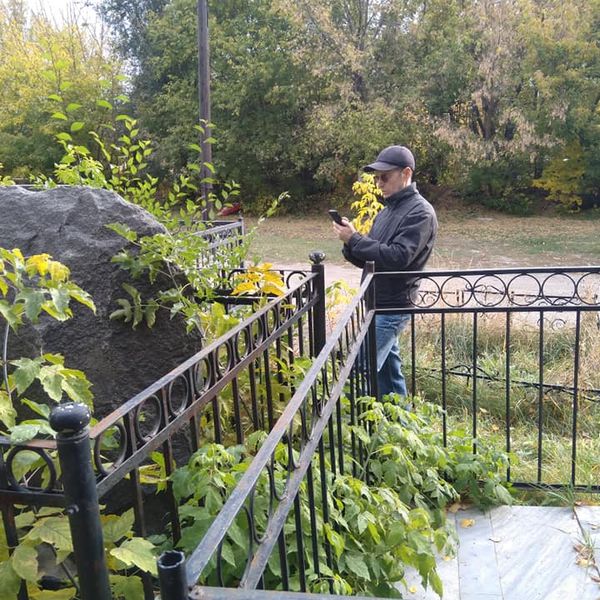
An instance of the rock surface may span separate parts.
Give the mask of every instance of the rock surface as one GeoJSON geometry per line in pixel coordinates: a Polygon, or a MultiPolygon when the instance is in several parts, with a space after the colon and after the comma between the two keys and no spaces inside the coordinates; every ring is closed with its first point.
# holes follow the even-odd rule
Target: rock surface
{"type": "MultiPolygon", "coordinates": [[[[185,334],[185,325],[181,321],[158,317],[152,330],[141,324],[133,331],[130,323],[109,320],[109,314],[119,307],[115,300],[128,296],[121,286],[125,282],[131,282],[130,275],[111,262],[111,258],[128,243],[108,228],[107,224],[117,222],[125,224],[143,236],[165,230],[147,211],[125,201],[116,194],[105,190],[66,186],[44,191],[29,191],[16,186],[0,187],[0,246],[20,249],[25,256],[44,252],[71,268],[71,279],[92,296],[97,308],[97,315],[73,303],[74,318],[62,324],[44,316],[35,328],[24,328],[9,338],[9,358],[36,355],[40,350],[64,354],[66,365],[84,371],[92,383],[95,400],[94,416],[102,417],[175,367],[199,349],[200,341],[185,334]]],[[[145,278],[133,282],[145,298],[154,292],[145,278]]]]}

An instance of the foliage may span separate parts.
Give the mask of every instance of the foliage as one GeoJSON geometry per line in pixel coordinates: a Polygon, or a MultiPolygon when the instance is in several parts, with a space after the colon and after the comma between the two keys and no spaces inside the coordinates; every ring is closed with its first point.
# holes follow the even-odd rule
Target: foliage
{"type": "Polygon", "coordinates": [[[548,192],[548,199],[557,203],[565,209],[570,210],[578,210],[582,204],[581,194],[582,190],[582,179],[585,172],[585,165],[583,152],[580,143],[572,143],[554,158],[545,168],[541,177],[533,182],[534,186],[543,189],[548,192]]]}
{"type": "MultiPolygon", "coordinates": [[[[3,186],[14,185],[15,182],[9,177],[5,175],[0,175],[0,186],[3,186]]],[[[1,162],[0,165],[0,172],[3,168],[3,166],[1,162]]]]}
{"type": "Polygon", "coordinates": [[[370,231],[373,221],[383,206],[380,200],[382,193],[376,184],[373,175],[369,173],[362,173],[358,181],[353,184],[352,189],[358,199],[352,203],[351,208],[357,212],[357,215],[353,221],[353,225],[359,233],[366,234],[370,231]]]}
{"type": "Polygon", "coordinates": [[[273,265],[270,263],[261,263],[263,264],[251,266],[236,278],[236,284],[232,291],[232,295],[272,296],[283,296],[285,293],[285,285],[281,274],[273,270],[273,265]]]}
{"type": "Polygon", "coordinates": [[[122,89],[122,63],[110,50],[106,33],[76,19],[72,14],[66,22],[58,24],[45,14],[41,4],[31,13],[24,3],[0,0],[0,111],[2,115],[0,126],[0,159],[12,177],[25,178],[32,173],[41,172],[48,173],[60,155],[52,137],[57,130],[56,124],[48,118],[49,96],[58,96],[64,99],[62,113],[67,108],[81,122],[93,122],[97,128],[102,124],[102,109],[94,104],[95,99],[118,95],[122,89]]]}
{"type": "MultiPolygon", "coordinates": [[[[384,146],[394,143],[407,144],[416,154],[419,180],[446,184],[480,202],[521,214],[529,209],[525,196],[561,147],[580,141],[584,171],[578,178],[579,192],[595,198],[600,177],[597,87],[600,56],[597,35],[600,11],[597,1],[576,0],[566,8],[557,2],[528,0],[468,2],[437,0],[425,3],[355,0],[262,0],[243,4],[229,0],[210,3],[211,59],[216,76],[213,81],[213,114],[221,125],[220,166],[240,180],[251,197],[244,200],[247,206],[279,185],[304,198],[317,191],[344,190],[362,165],[384,146]],[[498,169],[509,177],[497,177],[498,169]]],[[[193,0],[147,0],[132,8],[130,0],[102,0],[117,32],[137,67],[132,87],[141,123],[166,141],[160,151],[160,168],[165,171],[186,163],[192,132],[184,125],[197,114],[195,61],[196,45],[193,0]]]]}
{"type": "Polygon", "coordinates": [[[47,352],[35,358],[8,359],[8,342],[9,330],[15,332],[26,322],[37,323],[42,313],[60,321],[68,320],[72,315],[71,302],[75,301],[94,311],[95,307],[91,297],[69,279],[69,269],[46,254],[24,257],[18,249],[9,250],[0,247],[0,323],[4,323],[3,334],[4,343],[0,363],[3,373],[4,386],[0,391],[0,421],[11,434],[13,441],[22,441],[33,438],[39,432],[51,434],[51,430],[47,423],[50,408],[27,399],[23,395],[36,380],[50,399],[59,403],[65,394],[71,400],[91,405],[92,399],[89,382],[83,373],[77,370],[65,367],[63,356],[47,352]],[[16,398],[41,418],[17,421],[16,398]]]}
{"type": "MultiPolygon", "coordinates": [[[[358,464],[353,475],[333,472],[326,462],[328,521],[324,519],[322,499],[319,493],[314,497],[317,526],[321,540],[326,539],[333,551],[333,570],[328,569],[324,546],[319,542],[320,577],[312,561],[308,497],[306,486],[302,484],[299,499],[305,538],[305,558],[310,591],[328,593],[330,583],[337,594],[361,594],[398,597],[395,583],[403,580],[405,564],[418,569],[424,583],[441,595],[442,587],[435,569],[435,552],[451,552],[453,535],[445,520],[444,508],[463,494],[483,505],[512,501],[509,493],[498,483],[501,470],[507,466],[507,456],[482,449],[482,453],[472,454],[472,440],[462,432],[452,432],[450,446],[445,449],[431,422],[439,408],[419,402],[413,413],[392,401],[382,403],[365,398],[358,401],[362,411],[356,426],[348,425],[365,450],[363,460],[351,455],[350,440],[346,441],[345,465],[358,464]]],[[[184,526],[179,547],[188,552],[194,548],[247,468],[266,433],[258,432],[249,436],[245,446],[206,445],[195,453],[188,464],[172,475],[173,490],[181,505],[180,512],[184,526]]],[[[248,519],[239,513],[221,547],[222,573],[226,585],[235,585],[245,564],[248,550],[248,519]]],[[[253,496],[253,519],[257,531],[264,531],[268,517],[271,485],[281,494],[287,477],[288,448],[282,445],[276,450],[272,478],[266,475],[259,480],[253,496]]],[[[290,524],[284,527],[292,589],[299,589],[296,531],[290,524]]],[[[277,585],[281,574],[277,559],[271,556],[264,576],[267,589],[277,585]]],[[[216,561],[214,555],[202,580],[208,584],[214,584],[216,561]]],[[[311,468],[319,472],[319,459],[315,457],[311,468]]],[[[325,444],[330,443],[325,433],[325,444]]]]}
{"type": "MultiPolygon", "coordinates": [[[[78,597],[77,581],[71,571],[73,549],[69,524],[67,516],[53,508],[44,508],[36,511],[26,510],[16,516],[16,523],[20,533],[19,543],[13,553],[9,554],[3,529],[0,525],[0,572],[3,576],[0,580],[0,590],[3,598],[16,598],[22,581],[26,583],[28,592],[32,598],[43,597],[45,587],[42,580],[49,573],[61,572],[64,578],[59,591],[61,600],[67,600],[78,597]],[[44,555],[51,551],[54,561],[40,560],[40,549],[44,555]]],[[[143,596],[142,582],[139,573],[143,571],[156,575],[156,559],[153,543],[133,535],[134,516],[132,508],[121,515],[102,515],[101,519],[108,566],[111,571],[110,582],[114,598],[121,600],[137,600],[143,596]]]]}

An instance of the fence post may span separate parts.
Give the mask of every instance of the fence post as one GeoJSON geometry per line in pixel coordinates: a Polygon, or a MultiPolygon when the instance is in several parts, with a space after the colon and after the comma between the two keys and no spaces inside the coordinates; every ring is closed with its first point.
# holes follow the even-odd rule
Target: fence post
{"type": "Polygon", "coordinates": [[[164,552],[159,558],[157,562],[160,588],[160,596],[161,600],[187,600],[189,596],[185,568],[185,556],[183,552],[173,550],[164,552]]]}
{"type": "Polygon", "coordinates": [[[313,309],[313,342],[312,355],[317,356],[325,345],[326,341],[326,315],[325,292],[325,271],[323,262],[326,254],[320,251],[314,251],[309,256],[312,265],[311,272],[317,275],[314,284],[313,292],[317,294],[318,299],[313,309]]]}
{"type": "Polygon", "coordinates": [[[96,483],[91,460],[89,433],[90,412],[85,405],[72,403],[57,405],[52,411],[50,417],[50,425],[57,433],[57,445],[65,497],[72,538],[75,561],[77,568],[81,600],[112,600],[105,555],[96,483]]]}
{"type": "MultiPolygon", "coordinates": [[[[367,348],[370,395],[379,399],[379,394],[377,376],[377,352],[376,329],[376,315],[371,322],[369,329],[368,344],[367,348]]],[[[368,311],[376,311],[375,288],[376,283],[375,278],[373,278],[366,295],[366,307],[368,311]]],[[[365,273],[368,275],[375,273],[375,264],[372,260],[365,263],[365,273]]]]}

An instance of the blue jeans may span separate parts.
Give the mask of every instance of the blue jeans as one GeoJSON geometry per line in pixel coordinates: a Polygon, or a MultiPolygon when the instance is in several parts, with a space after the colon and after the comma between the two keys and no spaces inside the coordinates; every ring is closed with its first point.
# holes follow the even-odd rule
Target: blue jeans
{"type": "Polygon", "coordinates": [[[404,314],[377,314],[375,320],[377,353],[377,377],[379,397],[393,393],[406,397],[407,393],[406,382],[401,370],[402,364],[399,351],[398,337],[410,320],[410,315],[404,314]]]}

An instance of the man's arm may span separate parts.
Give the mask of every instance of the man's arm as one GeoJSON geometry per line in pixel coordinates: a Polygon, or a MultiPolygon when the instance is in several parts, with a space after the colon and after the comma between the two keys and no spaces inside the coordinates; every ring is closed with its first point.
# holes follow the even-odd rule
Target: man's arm
{"type": "Polygon", "coordinates": [[[430,240],[436,228],[436,219],[434,213],[421,210],[415,210],[406,217],[396,233],[389,242],[381,242],[354,232],[347,243],[349,252],[354,259],[363,262],[374,261],[377,270],[402,270],[411,264],[414,259],[425,247],[430,240]]]}
{"type": "Polygon", "coordinates": [[[364,268],[365,261],[360,260],[353,256],[348,245],[344,244],[342,247],[342,253],[345,259],[354,265],[360,268],[364,268]]]}

